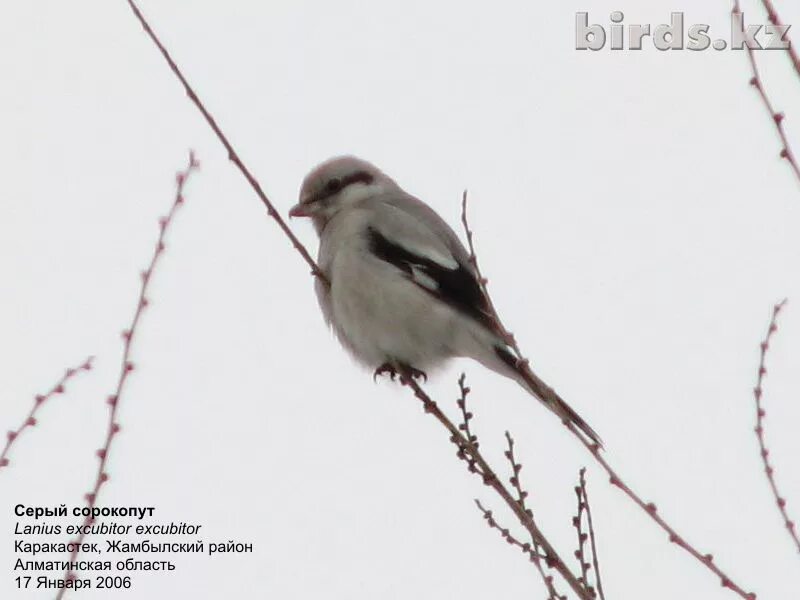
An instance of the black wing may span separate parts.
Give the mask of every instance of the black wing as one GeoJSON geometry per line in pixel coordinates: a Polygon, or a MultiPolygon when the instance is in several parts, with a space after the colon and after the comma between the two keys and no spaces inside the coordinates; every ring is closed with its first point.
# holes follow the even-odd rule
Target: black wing
{"type": "Polygon", "coordinates": [[[428,293],[463,313],[473,318],[490,329],[495,329],[489,314],[488,302],[474,274],[459,263],[457,268],[446,267],[427,257],[420,256],[393,242],[373,227],[367,227],[367,237],[369,250],[378,258],[393,265],[408,275],[411,280],[428,293]]]}

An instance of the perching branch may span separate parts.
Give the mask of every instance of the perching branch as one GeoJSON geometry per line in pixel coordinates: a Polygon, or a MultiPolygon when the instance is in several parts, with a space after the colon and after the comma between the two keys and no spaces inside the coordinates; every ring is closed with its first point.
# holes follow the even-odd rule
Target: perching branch
{"type": "Polygon", "coordinates": [[[311,269],[311,274],[328,284],[327,279],[307,250],[291,230],[267,196],[254,176],[243,162],[213,117],[202,102],[166,48],[157,36],[133,0],[127,0],[130,7],[143,28],[160,52],[172,71],[182,84],[187,95],[201,113],[227,151],[229,160],[239,169],[267,209],[269,215],[278,225],[282,231],[311,269]]]}
{"type": "Polygon", "coordinates": [[[36,416],[39,410],[52,396],[65,393],[65,384],[81,371],[89,371],[92,367],[93,357],[88,357],[82,364],[74,368],[67,369],[65,373],[53,386],[48,392],[44,394],[36,395],[31,409],[23,422],[17,429],[8,431],[6,437],[6,443],[0,455],[0,469],[9,465],[8,454],[13,444],[18,440],[19,436],[24,430],[37,424],[37,420],[36,416]]]}
{"type": "MultiPolygon", "coordinates": [[[[702,554],[698,551],[681,536],[658,514],[655,504],[644,502],[621,478],[602,455],[600,446],[589,439],[570,422],[564,421],[564,425],[587,449],[609,476],[611,484],[619,488],[656,523],[660,528],[666,532],[671,542],[682,548],[718,577],[722,586],[729,589],[746,600],[755,600],[756,596],[753,592],[746,592],[715,564],[711,554],[702,554]]],[[[489,301],[489,308],[500,330],[504,332],[507,342],[517,355],[523,365],[527,368],[528,361],[524,357],[513,335],[504,328],[491,300],[487,288],[487,281],[480,272],[473,242],[473,234],[469,226],[466,213],[467,203],[467,196],[465,191],[462,198],[462,215],[461,219],[465,230],[469,248],[471,263],[475,266],[484,293],[489,301]]]]}
{"type": "MultiPolygon", "coordinates": [[[[537,545],[541,548],[548,566],[553,568],[560,574],[581,600],[592,600],[577,578],[570,570],[533,520],[532,512],[523,508],[498,477],[473,442],[466,438],[459,429],[449,419],[414,379],[412,373],[407,369],[400,372],[402,384],[408,386],[422,403],[426,413],[433,415],[450,432],[450,441],[458,447],[458,456],[472,465],[469,470],[480,475],[484,484],[492,488],[512,510],[537,545]]],[[[539,560],[538,552],[530,555],[535,564],[539,560]]]]}
{"type": "MultiPolygon", "coordinates": [[[[109,479],[108,462],[113,443],[121,428],[117,418],[118,408],[127,382],[135,367],[131,359],[132,345],[138,331],[138,326],[144,311],[149,305],[147,292],[156,267],[165,250],[165,237],[177,211],[184,203],[183,189],[192,172],[199,168],[199,164],[195,159],[194,154],[190,153],[188,165],[176,175],[176,190],[171,207],[167,215],[159,219],[159,235],[149,265],[141,274],[141,285],[132,320],[128,328],[122,332],[123,348],[120,370],[114,393],[107,398],[109,409],[108,422],[103,447],[96,451],[99,462],[92,490],[84,496],[90,509],[96,505],[100,491],[109,479]]],[[[81,533],[74,541],[75,550],[71,553],[70,562],[75,563],[82,542],[86,538],[86,533],[81,533]]],[[[67,591],[67,587],[61,587],[55,599],[60,600],[67,591]]],[[[75,579],[76,575],[72,570],[65,573],[65,580],[75,579]]],[[[84,525],[91,524],[94,519],[90,516],[84,520],[84,525]]]]}
{"type": "MultiPolygon", "coordinates": [[[[565,600],[555,589],[552,576],[547,575],[542,566],[542,560],[550,566],[547,555],[541,554],[540,546],[535,536],[531,536],[532,544],[520,542],[507,528],[502,527],[498,524],[491,511],[483,507],[479,500],[475,499],[476,506],[481,510],[488,526],[499,531],[502,537],[510,544],[514,545],[527,555],[539,573],[548,591],[549,596],[548,600],[565,600]]],[[[471,390],[466,384],[466,376],[462,373],[458,380],[460,396],[457,400],[457,405],[461,413],[461,422],[457,427],[477,452],[480,445],[477,435],[472,432],[470,421],[475,417],[467,408],[467,400],[471,390]]],[[[504,454],[511,464],[512,474],[510,481],[517,493],[516,501],[520,508],[533,520],[533,512],[527,508],[525,500],[528,494],[522,490],[518,475],[523,466],[516,462],[513,451],[513,440],[508,432],[505,432],[509,448],[504,454]]],[[[459,445],[457,453],[458,458],[467,462],[469,472],[479,474],[485,482],[489,474],[484,472],[466,446],[459,445]]]]}
{"type": "Polygon", "coordinates": [[[756,424],[754,430],[758,440],[760,454],[764,467],[764,471],[777,506],[787,531],[800,553],[800,539],[796,530],[795,522],[790,518],[786,506],[786,500],[779,491],[774,474],[774,468],[770,461],[764,431],[764,419],[766,412],[763,406],[763,380],[767,373],[765,360],[773,336],[777,331],[777,321],[779,314],[788,301],[785,299],[773,307],[772,315],[766,335],[760,346],[760,359],[756,385],[753,391],[756,411],[756,424]]]}

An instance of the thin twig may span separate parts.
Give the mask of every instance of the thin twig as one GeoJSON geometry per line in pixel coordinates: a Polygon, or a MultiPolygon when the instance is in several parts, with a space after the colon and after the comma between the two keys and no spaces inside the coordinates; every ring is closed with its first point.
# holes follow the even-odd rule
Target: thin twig
{"type": "MultiPolygon", "coordinates": [[[[552,600],[562,600],[562,596],[558,595],[553,583],[552,576],[546,576],[539,559],[543,559],[550,566],[547,556],[541,553],[540,546],[535,536],[531,536],[532,544],[519,542],[506,528],[500,527],[493,518],[491,511],[487,511],[476,498],[475,503],[483,512],[489,526],[498,530],[507,542],[517,546],[523,553],[527,554],[541,576],[552,600]]],[[[467,401],[471,390],[466,384],[466,375],[462,373],[458,380],[460,394],[457,403],[461,413],[462,422],[457,426],[474,450],[478,451],[480,444],[478,437],[471,429],[470,422],[474,417],[473,413],[468,410],[467,401]]],[[[511,464],[512,475],[509,481],[517,492],[516,502],[529,518],[533,521],[533,513],[526,505],[525,499],[528,493],[522,489],[518,475],[522,468],[521,464],[517,463],[513,451],[514,441],[507,431],[506,436],[508,447],[504,454],[511,464]]],[[[485,482],[495,474],[489,475],[477,462],[470,452],[468,446],[456,442],[458,447],[457,454],[458,458],[467,462],[469,472],[479,474],[485,482]]]]}
{"type": "Polygon", "coordinates": [[[461,217],[461,221],[464,228],[468,246],[469,254],[469,262],[474,268],[478,278],[479,283],[486,299],[489,310],[489,315],[492,319],[497,330],[516,354],[518,359],[523,360],[522,356],[517,345],[513,334],[507,330],[499,318],[498,313],[491,297],[487,291],[488,279],[483,276],[478,261],[474,246],[473,237],[473,233],[469,226],[467,219],[467,189],[462,193],[461,217]]]}
{"type": "Polygon", "coordinates": [[[580,470],[580,485],[583,497],[589,530],[589,536],[597,590],[601,600],[605,600],[605,597],[602,584],[599,563],[599,559],[596,544],[596,536],[593,523],[591,507],[589,500],[585,477],[585,467],[580,470]]]}
{"type": "Polygon", "coordinates": [[[425,412],[433,415],[451,433],[450,441],[467,454],[469,458],[475,461],[476,470],[482,477],[483,483],[493,489],[512,510],[531,536],[542,549],[547,559],[547,565],[553,568],[560,574],[581,600],[592,600],[577,578],[568,568],[557,552],[544,535],[529,514],[524,511],[492,469],[478,450],[449,419],[414,379],[411,373],[406,370],[401,373],[401,383],[410,387],[416,397],[422,402],[425,412]]]}
{"type": "MultiPolygon", "coordinates": [[[[671,542],[682,548],[696,559],[719,578],[722,586],[729,589],[746,600],[755,600],[757,594],[750,592],[746,592],[715,564],[711,554],[701,554],[671,527],[657,512],[655,504],[644,502],[621,478],[602,455],[600,446],[588,438],[569,421],[563,421],[566,428],[589,450],[591,454],[609,476],[610,483],[620,489],[656,523],[667,533],[671,542]]],[[[466,212],[467,200],[465,192],[462,201],[462,222],[465,229],[472,261],[477,271],[477,261],[472,240],[473,235],[468,223],[466,212]]],[[[483,291],[487,298],[494,318],[499,324],[500,320],[491,302],[485,280],[478,271],[482,284],[483,291]]],[[[513,335],[508,334],[508,342],[525,365],[525,360],[513,335]]]]}
{"type": "Polygon", "coordinates": [[[156,46],[172,71],[181,83],[188,97],[198,109],[225,148],[229,159],[240,171],[254,190],[267,209],[269,216],[275,221],[294,247],[311,269],[311,274],[328,284],[328,280],[307,250],[291,230],[267,196],[254,176],[243,162],[228,139],[187,80],[178,66],[151,27],[133,0],[127,1],[135,16],[147,34],[156,46]]]}
{"type": "MultiPolygon", "coordinates": [[[[751,69],[752,75],[749,82],[758,92],[764,106],[769,114],[772,121],[775,126],[780,139],[783,146],[779,154],[781,158],[786,159],[797,179],[800,183],[800,167],[791,146],[783,124],[785,117],[784,112],[778,112],[774,109],[773,105],[766,92],[764,86],[756,60],[755,51],[749,44],[745,43],[746,52],[751,69]]],[[[733,16],[742,15],[739,0],[734,0],[734,5],[732,11],[733,16]]]]}
{"type": "Polygon", "coordinates": [[[481,512],[489,527],[497,530],[500,534],[508,543],[517,547],[522,552],[528,556],[530,561],[535,565],[547,588],[548,592],[548,600],[567,600],[567,596],[560,596],[554,586],[553,577],[546,574],[541,564],[543,560],[546,561],[546,556],[539,554],[535,547],[528,543],[522,543],[507,529],[498,524],[491,510],[486,509],[479,500],[475,499],[475,503],[481,512]]]}
{"type": "Polygon", "coordinates": [[[509,481],[516,491],[517,497],[517,502],[522,510],[532,518],[533,518],[532,510],[527,507],[526,500],[529,494],[523,489],[520,481],[519,474],[522,468],[522,464],[517,461],[514,450],[515,443],[513,438],[507,430],[505,436],[507,444],[507,449],[504,454],[510,464],[512,471],[512,476],[509,481]]]}
{"type": "Polygon", "coordinates": [[[65,384],[77,374],[82,371],[89,371],[92,367],[93,357],[89,356],[83,363],[76,367],[68,369],[64,374],[47,393],[35,396],[33,404],[26,418],[17,429],[8,431],[6,437],[6,443],[0,455],[0,469],[7,466],[11,463],[8,458],[9,451],[24,430],[37,424],[37,420],[36,416],[39,410],[52,396],[65,393],[65,384]]]}
{"type": "MultiPolygon", "coordinates": [[[[528,492],[523,489],[519,474],[524,466],[518,461],[514,450],[515,442],[509,431],[505,431],[505,435],[507,446],[504,455],[509,462],[512,474],[508,481],[513,487],[516,493],[516,501],[520,508],[533,520],[534,518],[533,511],[528,507],[527,502],[528,492]]],[[[552,586],[552,581],[545,581],[552,596],[556,598],[561,598],[552,586]]],[[[541,551],[536,539],[531,537],[534,549],[537,554],[541,551]]],[[[591,591],[587,586],[587,591],[591,591]]]]}
{"type": "MultiPolygon", "coordinates": [[[[786,53],[796,73],[800,78],[800,56],[795,49],[789,36],[788,29],[784,39],[787,43],[786,53]]],[[[778,14],[771,0],[762,0],[762,4],[767,12],[769,21],[774,25],[778,27],[785,27],[778,14]]]]}
{"type": "MultiPolygon", "coordinates": [[[[588,533],[583,532],[583,521],[586,505],[583,495],[583,486],[580,484],[573,489],[576,495],[577,505],[577,513],[572,522],[577,534],[577,548],[574,554],[579,563],[582,575],[582,579],[585,586],[592,593],[592,597],[596,597],[594,590],[591,586],[589,578],[590,563],[586,561],[585,548],[585,544],[588,540],[588,533]]],[[[583,474],[586,470],[581,468],[581,484],[583,479],[583,474]]]]}
{"type": "Polygon", "coordinates": [[[667,533],[669,541],[687,552],[719,578],[722,586],[730,590],[746,600],[756,600],[756,594],[752,592],[747,592],[737,584],[721,569],[716,565],[712,554],[702,554],[681,536],[677,532],[673,527],[660,516],[654,503],[647,503],[624,482],[603,456],[600,450],[596,445],[584,439],[582,435],[570,422],[565,426],[579,439],[609,476],[609,483],[618,488],[648,515],[661,529],[667,533]]]}
{"type": "Polygon", "coordinates": [[[795,522],[790,518],[786,506],[786,499],[779,491],[774,474],[774,468],[770,461],[764,431],[764,418],[766,414],[762,401],[763,395],[763,381],[767,373],[766,366],[766,358],[773,335],[778,331],[777,321],[779,314],[786,304],[788,299],[785,299],[773,307],[772,315],[766,335],[760,346],[760,359],[756,385],[753,391],[755,400],[756,418],[755,433],[759,443],[760,454],[764,467],[764,471],[777,506],[787,531],[800,553],[800,539],[796,530],[795,522]]]}
{"type": "MultiPolygon", "coordinates": [[[[471,389],[465,384],[466,376],[463,372],[458,380],[460,396],[457,400],[457,405],[461,412],[462,421],[457,427],[463,432],[467,440],[473,445],[476,450],[479,448],[480,444],[477,437],[472,431],[469,423],[473,418],[473,414],[467,410],[467,399],[471,389]]],[[[469,471],[484,475],[478,471],[475,460],[471,458],[463,447],[459,446],[458,453],[459,458],[467,461],[469,471]]]]}
{"type": "MultiPolygon", "coordinates": [[[[121,428],[117,419],[118,408],[127,382],[135,367],[131,359],[132,345],[138,331],[138,325],[145,309],[149,304],[147,293],[155,269],[166,248],[165,243],[166,235],[177,211],[184,202],[183,190],[190,175],[200,166],[191,152],[187,166],[176,175],[176,190],[171,207],[167,215],[159,219],[159,235],[149,265],[141,274],[141,285],[132,320],[128,328],[122,332],[123,350],[120,371],[114,393],[106,399],[109,409],[108,423],[103,447],[96,451],[99,462],[92,491],[86,494],[85,498],[90,509],[96,506],[99,494],[102,488],[109,479],[107,466],[113,442],[121,428]]],[[[73,550],[70,557],[70,562],[75,564],[79,549],[87,534],[82,532],[74,541],[73,550]]],[[[56,596],[57,600],[61,599],[68,589],[62,586],[56,596]]],[[[75,579],[75,572],[70,570],[65,575],[66,580],[75,579]]],[[[90,516],[85,519],[84,525],[92,523],[94,519],[90,516]]]]}
{"type": "MultiPolygon", "coordinates": [[[[513,352],[517,360],[517,367],[526,372],[530,379],[537,381],[538,377],[531,371],[530,362],[523,354],[513,333],[507,329],[500,318],[493,301],[488,291],[488,280],[481,271],[474,245],[473,234],[467,219],[467,193],[465,189],[462,195],[461,212],[461,220],[466,236],[469,254],[468,260],[475,270],[480,287],[486,300],[489,316],[495,329],[513,352]]],[[[586,441],[592,439],[582,432],[578,434],[586,441]]],[[[590,443],[600,448],[600,443],[591,440],[590,443]]],[[[562,421],[565,425],[567,420],[562,421]]]]}

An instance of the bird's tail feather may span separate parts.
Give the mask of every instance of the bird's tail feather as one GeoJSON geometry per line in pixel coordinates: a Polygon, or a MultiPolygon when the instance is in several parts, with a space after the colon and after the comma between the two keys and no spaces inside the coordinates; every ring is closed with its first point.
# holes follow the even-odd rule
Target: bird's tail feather
{"type": "Polygon", "coordinates": [[[602,442],[598,434],[549,386],[532,372],[526,362],[518,360],[513,354],[503,347],[496,346],[494,350],[503,363],[512,369],[514,378],[551,410],[564,421],[572,423],[595,443],[602,447],[602,442]]]}

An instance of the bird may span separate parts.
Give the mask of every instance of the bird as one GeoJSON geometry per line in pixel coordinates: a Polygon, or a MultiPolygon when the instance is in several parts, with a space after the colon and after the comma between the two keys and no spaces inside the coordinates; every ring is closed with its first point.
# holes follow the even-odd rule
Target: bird
{"type": "Polygon", "coordinates": [[[456,233],[430,206],[405,191],[396,181],[368,161],[349,155],[330,158],[311,170],[300,185],[299,202],[288,211],[291,218],[309,217],[319,238],[318,265],[323,277],[316,277],[315,290],[324,319],[341,343],[358,361],[379,375],[423,377],[452,358],[467,357],[516,382],[565,422],[573,424],[598,446],[602,444],[596,432],[513,351],[491,305],[475,265],[456,233]]]}

